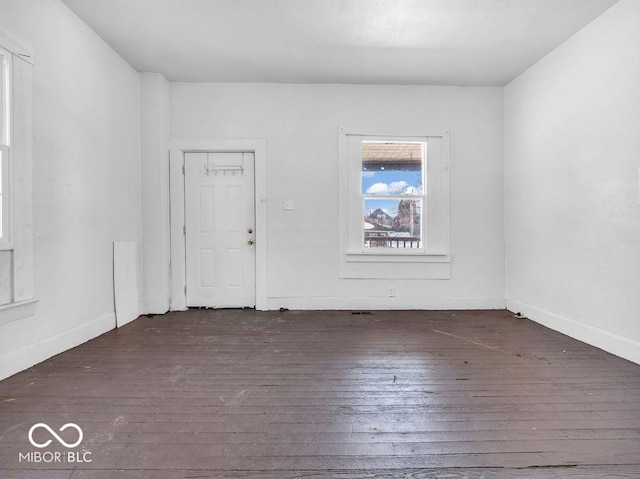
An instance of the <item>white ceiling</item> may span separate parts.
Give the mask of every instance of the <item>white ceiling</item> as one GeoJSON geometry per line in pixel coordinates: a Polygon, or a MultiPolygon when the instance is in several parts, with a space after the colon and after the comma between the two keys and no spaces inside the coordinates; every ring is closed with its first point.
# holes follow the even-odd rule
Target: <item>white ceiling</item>
{"type": "Polygon", "coordinates": [[[504,85],[618,1],[614,0],[62,0],[138,71],[159,72],[171,81],[406,84],[504,85]]]}

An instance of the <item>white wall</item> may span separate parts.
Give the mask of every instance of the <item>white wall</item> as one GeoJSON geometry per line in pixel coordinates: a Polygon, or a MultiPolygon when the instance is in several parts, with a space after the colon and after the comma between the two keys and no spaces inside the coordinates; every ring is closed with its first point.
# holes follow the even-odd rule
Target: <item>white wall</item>
{"type": "Polygon", "coordinates": [[[508,307],[560,331],[638,362],[640,357],[640,202],[638,170],[640,164],[640,1],[623,0],[539,62],[505,88],[505,129],[506,261],[508,307]]]}
{"type": "Polygon", "coordinates": [[[113,266],[113,240],[140,241],[140,188],[139,75],[58,0],[41,0],[36,3],[19,0],[0,0],[0,24],[34,46],[36,59],[33,69],[33,157],[35,294],[39,300],[35,317],[17,320],[0,325],[0,377],[4,377],[78,344],[114,327],[113,266]]]}
{"type": "Polygon", "coordinates": [[[268,307],[313,308],[499,308],[504,307],[503,194],[503,97],[501,88],[322,85],[238,84],[199,84],[173,83],[171,87],[171,138],[178,139],[266,138],[267,142],[268,208],[268,307]],[[338,126],[397,130],[405,127],[412,131],[422,127],[426,132],[451,130],[451,230],[452,274],[450,280],[363,280],[338,278],[338,126]],[[284,199],[295,201],[295,211],[283,211],[284,199]],[[396,298],[387,298],[390,285],[396,288],[396,298]]]}
{"type": "Polygon", "coordinates": [[[141,86],[140,111],[141,137],[141,192],[142,264],[144,311],[148,313],[161,314],[169,311],[170,281],[169,216],[169,82],[159,73],[142,73],[140,79],[141,86]]]}

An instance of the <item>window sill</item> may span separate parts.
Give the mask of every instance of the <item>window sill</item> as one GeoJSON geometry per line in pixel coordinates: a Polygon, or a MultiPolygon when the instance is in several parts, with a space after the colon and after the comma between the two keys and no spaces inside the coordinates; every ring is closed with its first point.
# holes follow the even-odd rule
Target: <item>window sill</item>
{"type": "Polygon", "coordinates": [[[418,252],[370,252],[351,252],[346,254],[346,262],[370,262],[393,263],[402,263],[406,262],[415,263],[451,263],[451,256],[447,254],[442,254],[418,252]]]}
{"type": "Polygon", "coordinates": [[[387,254],[348,253],[342,256],[339,267],[339,277],[347,279],[399,279],[447,280],[451,279],[451,271],[452,259],[450,255],[442,254],[438,255],[434,254],[411,255],[387,254]]]}
{"type": "Polygon", "coordinates": [[[10,303],[4,305],[0,305],[0,325],[1,325],[35,315],[36,305],[39,299],[33,299],[10,303]]]}
{"type": "Polygon", "coordinates": [[[11,241],[1,240],[0,238],[0,251],[10,251],[14,249],[13,244],[11,241]]]}

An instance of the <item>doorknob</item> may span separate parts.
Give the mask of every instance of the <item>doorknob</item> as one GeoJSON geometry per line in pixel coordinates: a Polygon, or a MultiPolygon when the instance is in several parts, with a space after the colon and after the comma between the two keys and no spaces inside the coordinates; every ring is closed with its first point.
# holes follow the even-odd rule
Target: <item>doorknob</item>
{"type": "Polygon", "coordinates": [[[254,240],[253,239],[250,239],[246,242],[250,245],[253,245],[254,244],[254,240]]]}

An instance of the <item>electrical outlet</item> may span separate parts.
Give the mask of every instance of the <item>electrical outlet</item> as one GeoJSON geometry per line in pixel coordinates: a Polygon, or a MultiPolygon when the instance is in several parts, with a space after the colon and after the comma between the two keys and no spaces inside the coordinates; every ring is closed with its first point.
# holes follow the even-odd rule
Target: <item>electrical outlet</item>
{"type": "Polygon", "coordinates": [[[395,289],[394,287],[390,287],[389,290],[389,297],[395,297],[395,289]]]}

